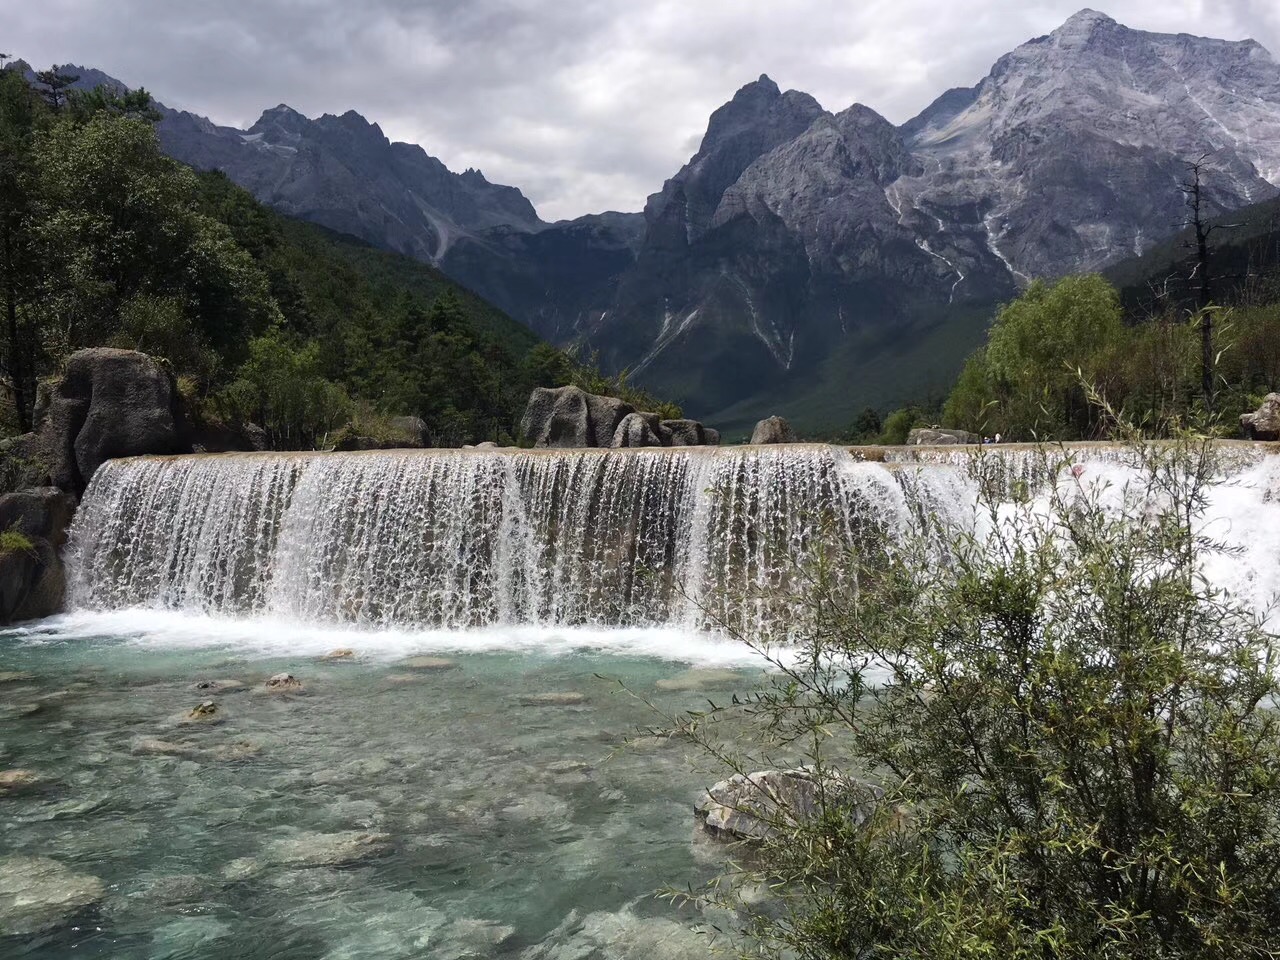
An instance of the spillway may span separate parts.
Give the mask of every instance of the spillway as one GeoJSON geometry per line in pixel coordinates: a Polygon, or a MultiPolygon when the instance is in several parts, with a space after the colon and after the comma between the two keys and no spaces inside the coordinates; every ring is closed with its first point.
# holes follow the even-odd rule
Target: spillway
{"type": "MultiPolygon", "coordinates": [[[[768,447],[561,451],[392,451],[343,454],[246,454],[132,459],[109,462],[97,471],[78,511],[67,549],[69,608],[75,612],[144,608],[355,627],[654,626],[704,631],[727,627],[757,635],[783,638],[803,628],[804,571],[821,552],[833,556],[900,536],[925,513],[971,527],[978,491],[964,454],[946,451],[889,454],[907,463],[871,462],[848,450],[821,444],[768,447]]],[[[1216,490],[1210,519],[1244,550],[1217,572],[1231,587],[1258,595],[1280,587],[1280,509],[1275,458],[1244,450],[1233,461],[1216,490]]],[[[1099,482],[1122,482],[1127,468],[1122,451],[1099,449],[1078,453],[1099,482]]],[[[1010,450],[997,453],[1010,483],[1044,467],[1031,453],[1010,450]]]]}

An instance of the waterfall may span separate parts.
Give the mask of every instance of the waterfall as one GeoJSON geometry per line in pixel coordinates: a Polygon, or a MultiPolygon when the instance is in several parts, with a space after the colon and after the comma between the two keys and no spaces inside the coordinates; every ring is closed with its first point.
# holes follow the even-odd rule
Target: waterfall
{"type": "MultiPolygon", "coordinates": [[[[901,535],[923,511],[970,525],[978,490],[961,454],[920,452],[913,463],[868,462],[841,448],[818,445],[764,447],[559,451],[460,451],[408,450],[359,453],[241,454],[129,459],[105,463],[93,477],[71,531],[67,552],[69,607],[76,611],[142,608],[362,627],[657,626],[699,630],[723,627],[779,638],[803,629],[804,579],[811,560],[901,535]]],[[[1217,514],[1254,508],[1267,514],[1266,524],[1236,519],[1254,553],[1222,576],[1263,591],[1276,577],[1249,571],[1263,549],[1270,572],[1280,557],[1280,509],[1270,503],[1277,458],[1241,455],[1231,474],[1252,500],[1227,491],[1217,514]]],[[[1044,469],[1029,452],[1000,451],[1011,483],[1044,469]]],[[[1126,470],[1122,454],[1083,451],[1100,477],[1126,470]]]]}

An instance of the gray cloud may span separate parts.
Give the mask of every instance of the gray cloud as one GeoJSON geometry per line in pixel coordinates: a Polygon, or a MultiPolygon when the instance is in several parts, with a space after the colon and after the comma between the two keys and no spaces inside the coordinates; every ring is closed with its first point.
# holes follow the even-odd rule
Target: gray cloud
{"type": "MultiPolygon", "coordinates": [[[[45,0],[6,12],[4,49],[37,65],[70,61],[96,66],[132,85],[144,85],[165,102],[233,125],[248,125],[266,108],[282,101],[309,115],[357,109],[395,139],[417,142],[452,168],[480,167],[491,180],[520,186],[548,219],[607,209],[634,209],[690,156],[712,110],[764,71],[782,86],[807,90],[831,110],[862,102],[900,123],[949,87],[976,83],[1000,54],[1059,25],[1083,0],[865,0],[857,4],[818,0],[569,0],[361,0],[45,0]]],[[[1280,54],[1280,6],[1272,0],[1111,0],[1104,11],[1133,28],[1241,39],[1251,36],[1280,54]]]]}

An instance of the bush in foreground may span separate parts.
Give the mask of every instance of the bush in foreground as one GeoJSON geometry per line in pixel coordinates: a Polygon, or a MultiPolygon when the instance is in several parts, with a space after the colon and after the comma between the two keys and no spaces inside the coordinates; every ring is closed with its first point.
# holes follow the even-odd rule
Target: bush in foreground
{"type": "Polygon", "coordinates": [[[1275,709],[1275,642],[1256,615],[1208,585],[1200,574],[1207,558],[1224,547],[1208,538],[1200,522],[1216,467],[1211,444],[1186,440],[1167,446],[1134,446],[1137,466],[1124,489],[1095,487],[1061,455],[1043,453],[1040,480],[1011,499],[998,457],[977,455],[973,465],[981,494],[975,532],[953,530],[931,515],[907,538],[842,562],[855,568],[857,589],[832,586],[852,579],[818,569],[812,598],[822,626],[784,666],[783,680],[753,700],[690,718],[692,734],[735,772],[804,759],[824,783],[833,769],[872,780],[885,794],[873,818],[857,826],[847,814],[847,792],[819,796],[817,816],[799,823],[779,814],[771,839],[750,851],[708,895],[747,916],[748,955],[816,958],[1235,958],[1280,956],[1280,746],[1275,709]],[[730,893],[747,882],[771,886],[762,906],[747,909],[730,893]]]}

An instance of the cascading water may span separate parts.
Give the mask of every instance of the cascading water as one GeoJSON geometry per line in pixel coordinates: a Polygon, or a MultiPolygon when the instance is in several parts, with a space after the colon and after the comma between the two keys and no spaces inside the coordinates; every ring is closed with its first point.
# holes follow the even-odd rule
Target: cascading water
{"type": "MultiPolygon", "coordinates": [[[[840,447],[797,445],[766,448],[696,448],[620,451],[405,451],[347,454],[254,454],[131,459],[106,463],[95,475],[76,519],[68,546],[69,606],[78,612],[142,607],[235,617],[263,617],[355,627],[653,626],[695,630],[724,626],[777,639],[803,629],[801,585],[807,563],[821,550],[846,550],[899,535],[924,511],[971,526],[977,483],[956,454],[918,455],[916,464],[862,462],[840,447]]],[[[1240,454],[1216,493],[1212,521],[1234,528],[1246,553],[1218,571],[1225,580],[1264,599],[1280,557],[1280,508],[1270,502],[1279,458],[1240,454]]],[[[1124,482],[1123,452],[1085,450],[1091,476],[1105,482],[1124,482]]],[[[1010,450],[996,453],[1011,485],[1042,469],[1032,454],[1010,450]]]]}

